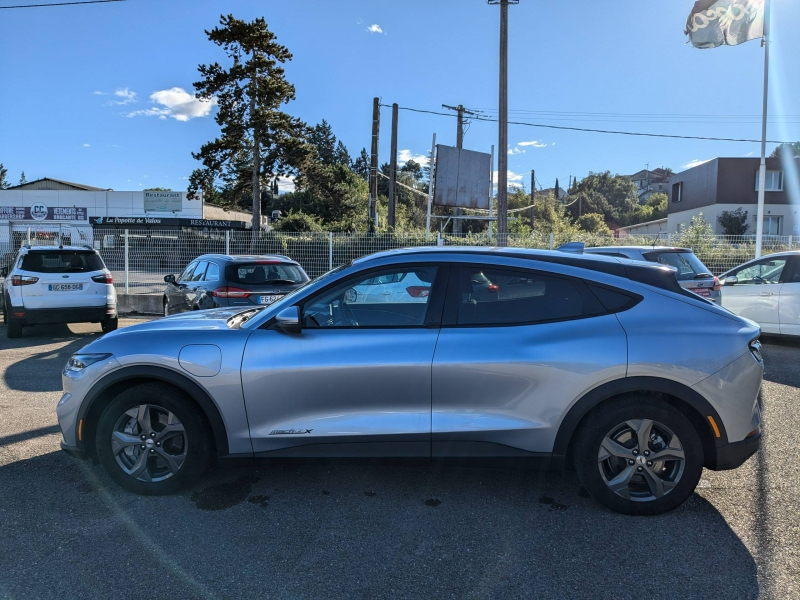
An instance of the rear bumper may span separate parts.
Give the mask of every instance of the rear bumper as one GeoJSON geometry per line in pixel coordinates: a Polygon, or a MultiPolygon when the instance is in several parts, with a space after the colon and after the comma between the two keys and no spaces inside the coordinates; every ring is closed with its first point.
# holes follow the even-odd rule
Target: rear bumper
{"type": "Polygon", "coordinates": [[[87,456],[85,450],[74,446],[68,446],[63,440],[59,443],[62,450],[71,456],[83,460],[87,459],[87,456]]]}
{"type": "Polygon", "coordinates": [[[734,469],[740,466],[759,450],[761,438],[761,430],[757,434],[738,442],[730,443],[716,448],[716,464],[711,466],[712,470],[718,471],[734,469]]]}
{"type": "Polygon", "coordinates": [[[28,309],[12,307],[12,315],[14,319],[20,321],[25,325],[52,323],[68,323],[91,322],[99,322],[108,318],[117,318],[117,313],[116,306],[102,306],[98,307],[85,307],[69,308],[47,309],[36,309],[32,310],[28,309]],[[24,316],[16,316],[20,313],[24,313],[24,316]]]}

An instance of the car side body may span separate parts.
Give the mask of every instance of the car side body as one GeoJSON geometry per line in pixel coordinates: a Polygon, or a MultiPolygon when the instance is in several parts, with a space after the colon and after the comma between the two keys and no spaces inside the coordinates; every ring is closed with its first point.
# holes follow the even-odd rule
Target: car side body
{"type": "Polygon", "coordinates": [[[265,309],[244,311],[235,307],[178,315],[129,327],[96,340],[80,352],[106,358],[78,372],[64,371],[64,393],[57,410],[65,450],[78,456],[95,456],[95,437],[103,409],[120,392],[144,381],[165,383],[191,398],[210,426],[217,457],[346,458],[350,457],[523,460],[561,468],[573,452],[576,433],[609,400],[635,394],[665,404],[692,424],[702,445],[702,465],[712,469],[736,468],[757,450],[760,438],[760,415],[757,402],[764,367],[757,350],[758,326],[680,288],[669,268],[600,256],[574,256],[545,250],[445,248],[385,252],[359,259],[304,286],[265,309]],[[346,317],[333,327],[316,326],[315,303],[351,280],[364,281],[399,267],[431,288],[426,312],[415,302],[397,302],[396,326],[380,326],[383,307],[376,303],[337,307],[348,296],[340,294],[330,310],[347,309],[346,317]],[[276,317],[288,310],[305,319],[298,335],[282,330],[276,317]],[[543,318],[522,324],[507,315],[531,303],[543,318]],[[508,310],[492,324],[483,323],[499,296],[508,310]],[[548,295],[565,301],[545,303],[548,295]]]}

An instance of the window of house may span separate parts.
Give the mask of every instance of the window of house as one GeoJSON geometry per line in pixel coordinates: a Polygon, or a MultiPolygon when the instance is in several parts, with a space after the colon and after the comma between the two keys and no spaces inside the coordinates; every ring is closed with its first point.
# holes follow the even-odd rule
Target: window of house
{"type": "Polygon", "coordinates": [[[782,217],[778,215],[768,215],[763,218],[763,235],[768,235],[777,236],[781,235],[782,223],[782,217]]]}
{"type": "Polygon", "coordinates": [[[672,185],[672,202],[682,202],[682,186],[683,182],[679,182],[672,185]]]}
{"type": "MultiPolygon", "coordinates": [[[[765,191],[783,191],[783,171],[768,171],[766,173],[766,180],[765,191]]],[[[756,177],[755,190],[759,192],[759,174],[757,170],[756,177]]]]}

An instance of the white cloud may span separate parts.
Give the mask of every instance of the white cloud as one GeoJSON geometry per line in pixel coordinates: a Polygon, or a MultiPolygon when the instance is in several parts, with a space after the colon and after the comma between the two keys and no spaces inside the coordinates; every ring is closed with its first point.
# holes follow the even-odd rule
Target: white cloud
{"type": "Polygon", "coordinates": [[[518,143],[517,146],[527,147],[530,146],[537,148],[542,148],[547,147],[548,144],[537,140],[533,140],[531,141],[523,141],[518,143]]]}
{"type": "Polygon", "coordinates": [[[681,166],[683,167],[681,168],[688,169],[689,169],[703,164],[713,159],[695,159],[691,161],[681,166]]]}
{"type": "Polygon", "coordinates": [[[137,102],[137,96],[136,92],[130,91],[127,87],[120,89],[116,90],[113,95],[119,100],[113,100],[109,103],[117,105],[125,105],[137,102]]]}
{"type": "Polygon", "coordinates": [[[178,86],[169,89],[158,91],[150,95],[151,101],[159,106],[148,109],[136,111],[127,114],[128,117],[141,116],[156,116],[163,120],[170,117],[182,122],[195,118],[208,116],[218,101],[214,98],[210,101],[201,101],[178,86]]]}
{"type": "Polygon", "coordinates": [[[414,155],[411,151],[407,149],[399,150],[398,157],[398,164],[401,166],[405,165],[410,159],[418,163],[423,167],[427,167],[429,163],[429,159],[427,155],[414,155]]]}
{"type": "Polygon", "coordinates": [[[85,143],[81,146],[85,147],[89,147],[92,145],[88,143],[85,143]]]}
{"type": "Polygon", "coordinates": [[[511,155],[516,155],[521,154],[526,152],[525,150],[521,150],[518,146],[516,147],[508,150],[508,154],[511,155]]]}
{"type": "Polygon", "coordinates": [[[374,34],[375,33],[383,34],[384,33],[381,27],[377,24],[373,24],[366,28],[366,32],[367,31],[374,34]]]}
{"type": "MultiPolygon", "coordinates": [[[[523,179],[524,175],[515,173],[509,170],[507,173],[507,182],[509,188],[523,188],[523,179]]],[[[498,179],[499,175],[499,171],[495,170],[493,174],[493,177],[495,188],[497,188],[498,179]]]]}
{"type": "Polygon", "coordinates": [[[291,176],[279,176],[278,187],[279,193],[291,192],[295,192],[295,178],[291,176]]]}

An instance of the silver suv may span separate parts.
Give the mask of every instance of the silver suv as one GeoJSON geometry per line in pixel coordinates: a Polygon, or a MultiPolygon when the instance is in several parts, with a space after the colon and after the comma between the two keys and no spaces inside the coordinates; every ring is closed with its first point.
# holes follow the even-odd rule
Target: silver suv
{"type": "Polygon", "coordinates": [[[99,322],[104,333],[117,329],[117,300],[112,276],[97,251],[90,247],[76,246],[24,246],[20,249],[10,266],[2,268],[3,282],[3,313],[9,339],[21,337],[23,326],[44,323],[99,322]]]}
{"type": "Polygon", "coordinates": [[[758,396],[763,373],[758,326],[682,289],[671,268],[616,258],[528,250],[443,247],[393,251],[368,256],[327,273],[267,307],[231,308],[185,313],[122,329],[96,340],[71,357],[63,373],[64,395],[56,407],[66,452],[99,460],[115,481],[134,493],[170,493],[198,478],[212,460],[235,457],[280,458],[425,458],[435,460],[523,462],[554,468],[572,464],[588,492],[611,509],[630,514],[658,514],[678,506],[692,494],[704,467],[718,470],[738,467],[758,449],[761,435],[758,396]],[[376,281],[414,281],[415,301],[393,296],[365,302],[358,290],[376,281]]]}
{"type": "Polygon", "coordinates": [[[678,281],[682,287],[719,304],[721,285],[720,281],[699,259],[691,249],[660,246],[618,246],[616,247],[604,247],[584,248],[583,253],[620,257],[634,260],[658,263],[675,268],[678,281]]]}

